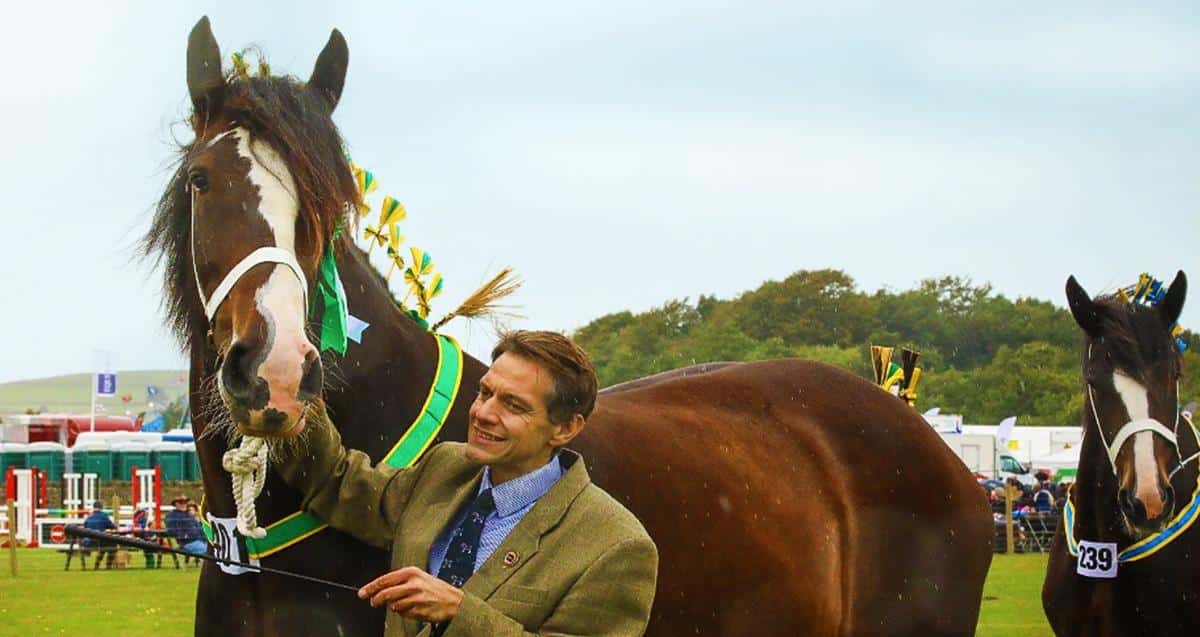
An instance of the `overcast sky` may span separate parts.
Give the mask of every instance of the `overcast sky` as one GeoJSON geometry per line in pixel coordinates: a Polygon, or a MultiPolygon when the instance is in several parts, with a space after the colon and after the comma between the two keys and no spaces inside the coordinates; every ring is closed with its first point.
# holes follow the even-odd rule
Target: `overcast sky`
{"type": "MultiPolygon", "coordinates": [[[[446,312],[498,267],[513,265],[527,281],[516,302],[529,318],[514,325],[570,331],[609,311],[647,309],[671,299],[712,293],[725,298],[803,268],[844,268],[865,290],[908,288],[924,277],[965,274],[1010,296],[1032,296],[1063,304],[1063,281],[1072,272],[1093,293],[1131,282],[1145,269],[1167,279],[1184,268],[1199,291],[1200,23],[1193,3],[1139,3],[1126,10],[1098,9],[1091,3],[836,2],[610,2],[506,2],[283,3],[267,9],[254,2],[29,4],[0,9],[5,80],[0,83],[0,232],[2,285],[0,382],[90,370],[94,348],[115,349],[118,368],[180,368],[184,361],[162,324],[158,273],[130,259],[166,180],[173,135],[186,139],[185,37],[201,14],[209,15],[224,54],[253,43],[263,48],[274,71],[307,76],[332,27],[342,30],[350,46],[349,75],[336,118],[352,152],[410,212],[402,232],[432,254],[448,282],[434,314],[446,312]]],[[[493,342],[489,325],[457,323],[448,330],[479,355],[493,342]]],[[[1200,301],[1192,300],[1181,322],[1200,328],[1200,301]]]]}

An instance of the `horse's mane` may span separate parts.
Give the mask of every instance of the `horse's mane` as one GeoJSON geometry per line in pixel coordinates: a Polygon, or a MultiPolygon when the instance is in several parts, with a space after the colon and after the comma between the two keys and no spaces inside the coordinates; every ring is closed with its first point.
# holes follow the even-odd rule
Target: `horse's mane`
{"type": "MultiPolygon", "coordinates": [[[[350,206],[362,202],[343,149],[342,139],[331,118],[328,101],[292,76],[249,77],[230,73],[226,75],[225,93],[219,113],[203,122],[195,113],[191,119],[194,130],[206,131],[210,127],[228,128],[231,123],[246,128],[252,136],[264,141],[280,154],[294,177],[300,203],[297,245],[321,251],[350,206]]],[[[179,145],[171,178],[158,202],[150,228],[141,242],[143,257],[164,268],[164,308],[171,329],[186,349],[193,335],[188,319],[200,308],[191,265],[190,203],[187,191],[187,160],[195,141],[179,145]]],[[[316,255],[297,255],[303,260],[316,255]]]]}
{"type": "Polygon", "coordinates": [[[1177,366],[1181,359],[1174,342],[1156,308],[1138,303],[1131,303],[1115,295],[1107,295],[1095,299],[1095,307],[1099,316],[1101,333],[1112,361],[1118,367],[1134,374],[1165,362],[1177,366]]]}

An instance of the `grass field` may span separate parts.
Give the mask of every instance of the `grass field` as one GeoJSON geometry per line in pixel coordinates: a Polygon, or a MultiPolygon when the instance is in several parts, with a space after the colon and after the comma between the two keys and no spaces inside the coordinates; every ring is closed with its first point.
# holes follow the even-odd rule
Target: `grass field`
{"type": "Polygon", "coordinates": [[[1047,562],[1047,554],[1020,554],[1016,555],[995,555],[986,583],[977,637],[1054,637],[1041,608],[1041,590],[1047,562]]]}
{"type": "MultiPolygon", "coordinates": [[[[88,413],[90,409],[89,389],[95,381],[91,374],[72,374],[60,376],[0,384],[0,415],[24,413],[26,409],[38,409],[44,407],[47,413],[88,413]]],[[[174,370],[143,370],[139,371],[120,371],[117,376],[117,396],[110,398],[98,398],[97,402],[108,415],[124,415],[127,408],[135,414],[145,409],[146,385],[158,385],[164,392],[166,402],[186,392],[186,371],[174,370]],[[127,406],[119,397],[129,393],[133,398],[127,406]]]]}
{"type": "MultiPolygon", "coordinates": [[[[130,635],[151,635],[169,637],[191,635],[195,590],[199,569],[174,570],[173,566],[160,570],[144,570],[140,556],[132,555],[130,570],[76,572],[63,572],[63,556],[52,550],[19,550],[18,576],[14,579],[9,571],[8,550],[0,552],[0,635],[28,636],[47,635],[86,635],[90,637],[126,637],[130,635]]],[[[978,633],[979,637],[1051,637],[1040,606],[1040,589],[1046,562],[1044,555],[996,556],[987,582],[978,633]]]]}

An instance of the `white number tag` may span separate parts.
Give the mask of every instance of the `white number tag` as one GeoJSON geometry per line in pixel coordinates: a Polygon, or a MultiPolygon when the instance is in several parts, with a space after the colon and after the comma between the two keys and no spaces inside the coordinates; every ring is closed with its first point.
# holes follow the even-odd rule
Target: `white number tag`
{"type": "MultiPolygon", "coordinates": [[[[218,518],[208,513],[208,518],[211,523],[214,537],[212,550],[214,557],[239,562],[243,561],[236,525],[236,518],[218,518]]],[[[260,573],[258,569],[249,568],[218,562],[221,569],[224,573],[231,575],[238,575],[246,573],[260,573]]],[[[254,565],[259,565],[259,560],[253,559],[248,562],[254,565]]]]}
{"type": "Polygon", "coordinates": [[[1077,573],[1082,576],[1092,578],[1111,579],[1117,577],[1118,563],[1118,553],[1116,543],[1078,541],[1077,573]]]}

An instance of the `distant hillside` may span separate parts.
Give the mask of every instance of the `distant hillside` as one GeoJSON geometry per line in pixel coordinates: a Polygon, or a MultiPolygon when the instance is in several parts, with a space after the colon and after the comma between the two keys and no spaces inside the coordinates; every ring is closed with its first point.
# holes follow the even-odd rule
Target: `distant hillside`
{"type": "MultiPolygon", "coordinates": [[[[90,408],[90,390],[94,388],[94,376],[87,374],[71,374],[59,376],[0,384],[0,415],[25,413],[27,409],[48,412],[58,412],[87,413],[90,408]]],[[[166,403],[187,392],[187,370],[142,370],[118,372],[117,397],[97,399],[97,413],[106,413],[110,415],[124,415],[127,410],[134,415],[146,409],[146,389],[150,384],[159,387],[164,394],[159,401],[166,403]],[[124,403],[120,398],[127,394],[131,396],[130,403],[124,403]]]]}

